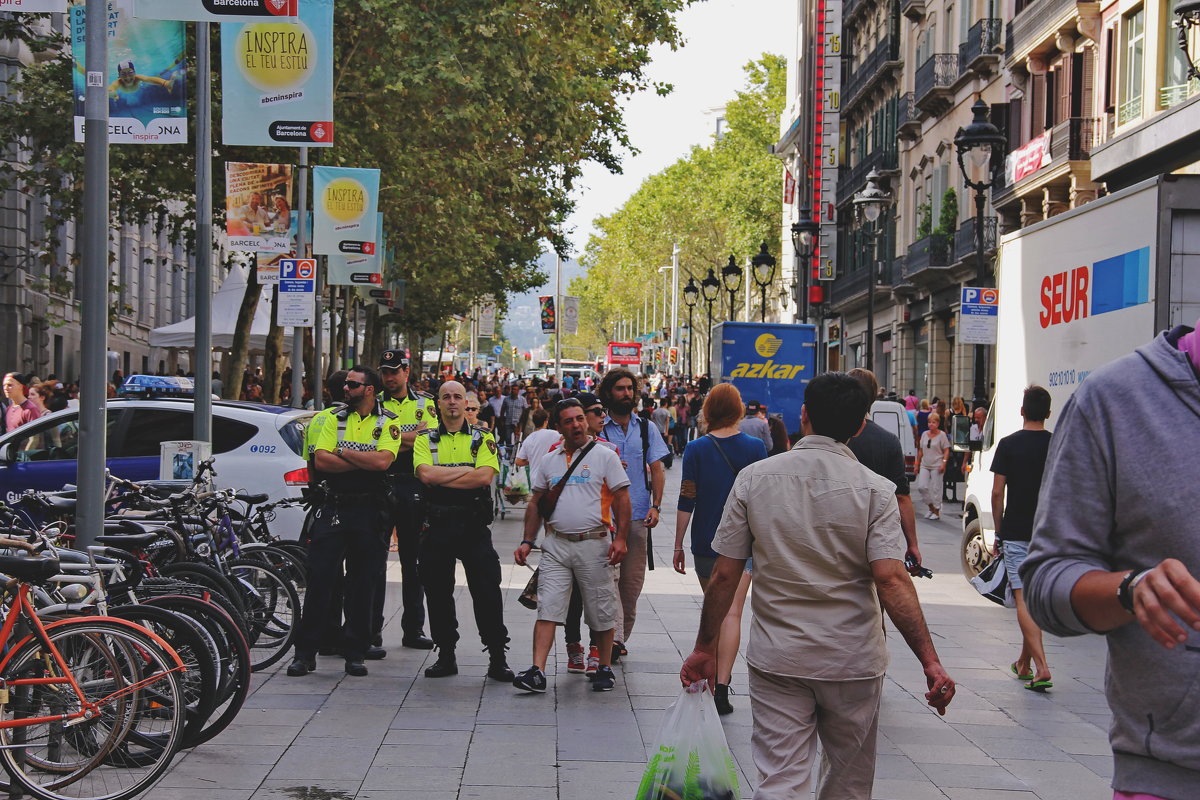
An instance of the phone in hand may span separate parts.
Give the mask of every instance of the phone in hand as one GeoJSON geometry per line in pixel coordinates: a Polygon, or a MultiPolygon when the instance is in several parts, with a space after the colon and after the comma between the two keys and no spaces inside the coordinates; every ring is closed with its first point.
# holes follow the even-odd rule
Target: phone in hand
{"type": "Polygon", "coordinates": [[[906,567],[914,577],[920,577],[932,579],[934,573],[930,570],[922,566],[913,559],[911,555],[907,555],[904,562],[906,567]]]}

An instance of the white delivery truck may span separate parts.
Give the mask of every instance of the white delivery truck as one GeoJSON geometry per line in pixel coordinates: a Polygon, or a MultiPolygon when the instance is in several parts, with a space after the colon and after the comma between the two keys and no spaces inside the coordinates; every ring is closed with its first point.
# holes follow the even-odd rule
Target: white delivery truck
{"type": "Polygon", "coordinates": [[[995,533],[990,498],[993,481],[990,465],[996,442],[1021,427],[1020,410],[1023,390],[1032,383],[1045,387],[1052,396],[1051,429],[1073,391],[1094,369],[1134,350],[1163,330],[1179,324],[1193,325],[1200,314],[1200,176],[1162,175],[1007,235],[1001,239],[997,280],[999,299],[995,390],[981,444],[966,486],[961,555],[963,573],[970,578],[988,563],[995,533]]]}

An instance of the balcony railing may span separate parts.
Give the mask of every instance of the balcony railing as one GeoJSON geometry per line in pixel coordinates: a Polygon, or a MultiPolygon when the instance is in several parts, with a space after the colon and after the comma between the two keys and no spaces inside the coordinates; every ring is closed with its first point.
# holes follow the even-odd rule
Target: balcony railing
{"type": "Polygon", "coordinates": [[[977,58],[994,56],[996,48],[1000,45],[1003,24],[1000,19],[981,19],[969,29],[966,41],[959,45],[959,64],[960,74],[965,73],[976,65],[977,58]]]}
{"type": "Polygon", "coordinates": [[[1050,148],[1052,163],[1064,160],[1076,161],[1089,159],[1091,150],[1098,143],[1101,130],[1101,120],[1092,118],[1070,118],[1052,127],[1050,148]]]}
{"type": "Polygon", "coordinates": [[[889,149],[870,152],[856,164],[840,172],[836,193],[837,201],[839,205],[847,201],[858,191],[863,188],[868,174],[873,170],[883,171],[894,170],[898,169],[898,153],[894,144],[889,149]]]}
{"type": "MultiPolygon", "coordinates": [[[[1031,43],[1042,38],[1044,33],[1048,34],[1050,26],[1067,14],[1068,10],[1076,6],[1075,0],[1038,0],[1038,2],[1031,2],[1015,14],[1011,23],[1013,41],[1020,43],[1031,43]]],[[[1014,50],[1010,48],[1007,52],[1008,58],[1013,58],[1014,50]]]]}
{"type": "Polygon", "coordinates": [[[900,96],[898,100],[897,127],[899,133],[916,133],[920,128],[919,109],[915,106],[915,92],[909,92],[900,96]]]}
{"type": "Polygon", "coordinates": [[[950,243],[947,236],[940,234],[932,234],[909,245],[904,267],[905,278],[916,278],[927,269],[945,267],[950,263],[950,243]]]}
{"type": "MultiPolygon", "coordinates": [[[[954,235],[953,253],[955,262],[976,254],[976,218],[973,217],[963,222],[954,235]]],[[[983,239],[985,252],[989,252],[995,249],[997,240],[997,217],[983,217],[983,239]]]]}
{"type": "Polygon", "coordinates": [[[843,109],[852,104],[858,94],[889,62],[898,60],[898,39],[889,35],[883,37],[876,46],[860,65],[850,73],[843,89],[843,109]]]}
{"type": "Polygon", "coordinates": [[[1126,101],[1118,106],[1117,121],[1118,126],[1139,120],[1142,115],[1142,96],[1140,95],[1126,101]]]}
{"type": "Polygon", "coordinates": [[[841,275],[833,282],[830,292],[831,304],[835,307],[852,299],[861,296],[865,297],[869,288],[873,266],[876,273],[875,289],[877,294],[890,291],[895,279],[894,268],[896,262],[884,260],[882,265],[869,261],[872,247],[869,240],[846,273],[841,275]]]}
{"type": "Polygon", "coordinates": [[[1164,109],[1170,108],[1183,102],[1196,93],[1200,85],[1195,82],[1190,81],[1184,84],[1161,87],[1159,94],[1159,104],[1164,109]]]}
{"type": "Polygon", "coordinates": [[[948,90],[955,82],[959,76],[958,65],[958,53],[934,54],[918,67],[915,77],[915,101],[919,107],[931,101],[933,94],[939,90],[948,90]]]}

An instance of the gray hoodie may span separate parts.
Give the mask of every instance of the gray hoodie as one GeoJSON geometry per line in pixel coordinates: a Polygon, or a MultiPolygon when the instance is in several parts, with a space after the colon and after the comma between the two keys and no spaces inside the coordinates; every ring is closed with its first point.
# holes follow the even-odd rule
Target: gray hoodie
{"type": "MultiPolygon", "coordinates": [[[[1041,628],[1060,636],[1093,633],[1072,610],[1070,592],[1080,577],[1090,571],[1143,570],[1168,557],[1180,559],[1196,575],[1200,575],[1200,504],[1196,495],[1195,460],[1200,448],[1200,384],[1185,354],[1174,348],[1179,336],[1190,329],[1177,328],[1089,375],[1067,404],[1054,433],[1040,495],[1030,552],[1020,571],[1030,612],[1041,628]]],[[[1187,644],[1168,651],[1157,643],[1134,621],[1108,633],[1107,698],[1114,717],[1109,736],[1115,759],[1113,786],[1119,791],[1147,793],[1175,800],[1200,797],[1200,632],[1191,631],[1187,644]]]]}

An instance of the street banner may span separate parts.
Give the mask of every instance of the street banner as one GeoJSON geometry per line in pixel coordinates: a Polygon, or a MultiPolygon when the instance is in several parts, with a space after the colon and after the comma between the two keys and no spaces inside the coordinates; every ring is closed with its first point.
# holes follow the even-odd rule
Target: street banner
{"type": "Polygon", "coordinates": [[[279,266],[279,286],[277,316],[278,325],[286,327],[313,327],[315,319],[315,293],[316,259],[282,259],[279,266]]]}
{"type": "Polygon", "coordinates": [[[226,162],[226,229],[229,249],[270,253],[288,253],[293,247],[296,225],[295,214],[291,209],[293,170],[291,165],[226,162]]]}
{"type": "Polygon", "coordinates": [[[376,169],[360,169],[317,166],[313,170],[314,194],[314,253],[330,255],[340,254],[374,256],[377,250],[379,223],[377,207],[380,177],[380,171],[376,169]]]}
{"type": "Polygon", "coordinates": [[[478,330],[477,335],[481,338],[493,338],[495,335],[496,315],[497,311],[495,301],[493,295],[487,295],[479,301],[478,308],[478,330]]]}
{"type": "Polygon", "coordinates": [[[579,298],[574,296],[564,296],[561,298],[562,332],[565,334],[574,335],[578,333],[579,302],[579,298]]]}
{"type": "Polygon", "coordinates": [[[957,336],[959,342],[965,344],[975,344],[992,345],[997,343],[998,304],[998,288],[961,287],[960,315],[957,336]]]}
{"type": "Polygon", "coordinates": [[[0,0],[0,11],[35,13],[66,13],[68,0],[0,0]]]}
{"type": "Polygon", "coordinates": [[[554,296],[539,296],[541,327],[543,333],[554,333],[556,329],[555,300],[554,296]]]}
{"type": "MultiPolygon", "coordinates": [[[[75,142],[84,142],[84,101],[88,84],[107,86],[109,97],[109,139],[111,143],[164,144],[186,143],[188,139],[185,46],[186,32],[184,22],[136,19],[132,15],[131,0],[108,0],[108,62],[105,74],[88,74],[86,70],[86,6],[76,4],[69,9],[72,40],[75,142]]],[[[57,11],[65,11],[65,5],[60,2],[57,11]]]]}
{"type": "MultiPolygon", "coordinates": [[[[381,254],[387,251],[381,243],[376,253],[370,255],[337,253],[328,255],[326,261],[326,284],[334,285],[383,286],[385,269],[381,254]]],[[[377,231],[383,231],[383,213],[378,213],[377,218],[377,231]]],[[[387,237],[381,237],[384,245],[387,237]]]]}
{"type": "Polygon", "coordinates": [[[333,106],[333,0],[302,0],[296,24],[285,21],[238,23],[226,22],[221,25],[222,139],[225,145],[329,147],[334,143],[333,106]]]}
{"type": "Polygon", "coordinates": [[[298,0],[136,0],[135,15],[142,18],[169,20],[218,22],[243,21],[294,21],[297,15],[298,0]]]}

